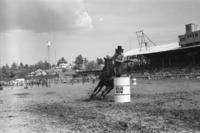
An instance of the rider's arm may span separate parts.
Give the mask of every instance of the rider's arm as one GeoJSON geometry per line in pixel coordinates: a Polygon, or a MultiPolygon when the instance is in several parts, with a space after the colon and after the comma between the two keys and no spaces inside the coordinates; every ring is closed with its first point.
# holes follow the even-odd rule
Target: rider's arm
{"type": "Polygon", "coordinates": [[[120,63],[124,62],[124,56],[122,55],[118,55],[116,58],[116,62],[120,62],[120,63]]]}

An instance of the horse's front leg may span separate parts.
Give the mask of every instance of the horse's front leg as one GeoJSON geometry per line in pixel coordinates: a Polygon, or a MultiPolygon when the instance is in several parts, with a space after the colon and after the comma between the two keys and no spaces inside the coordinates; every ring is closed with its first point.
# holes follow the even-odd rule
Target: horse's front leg
{"type": "Polygon", "coordinates": [[[108,90],[110,86],[106,86],[106,87],[102,92],[100,96],[102,99],[103,97],[103,96],[108,90]]]}
{"type": "Polygon", "coordinates": [[[97,96],[100,91],[101,91],[104,86],[103,83],[99,88],[95,95],[97,96]]]}
{"type": "Polygon", "coordinates": [[[109,92],[110,94],[110,92],[114,87],[114,85],[112,84],[109,86],[102,92],[101,97],[104,98],[109,92]]]}

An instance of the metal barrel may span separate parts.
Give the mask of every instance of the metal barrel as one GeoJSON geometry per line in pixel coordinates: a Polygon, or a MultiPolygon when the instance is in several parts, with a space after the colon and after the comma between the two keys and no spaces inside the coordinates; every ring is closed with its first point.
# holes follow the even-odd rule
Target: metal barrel
{"type": "Polygon", "coordinates": [[[118,102],[121,103],[125,102],[129,102],[131,101],[131,97],[130,84],[130,77],[118,77],[114,78],[114,101],[118,103],[118,102]]]}

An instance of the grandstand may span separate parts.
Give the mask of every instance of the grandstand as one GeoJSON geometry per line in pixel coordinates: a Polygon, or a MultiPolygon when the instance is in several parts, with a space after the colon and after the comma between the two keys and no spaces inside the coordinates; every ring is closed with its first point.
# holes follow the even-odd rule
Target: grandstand
{"type": "Polygon", "coordinates": [[[124,53],[128,58],[137,59],[138,59],[139,63],[135,64],[132,70],[135,73],[141,73],[144,75],[151,75],[155,76],[156,75],[160,75],[157,77],[163,77],[163,75],[169,77],[181,76],[184,77],[200,77],[200,30],[197,30],[196,25],[192,24],[187,24],[186,27],[186,31],[184,35],[179,35],[179,43],[174,43],[162,45],[153,46],[145,48],[139,48],[130,50],[124,53]]]}

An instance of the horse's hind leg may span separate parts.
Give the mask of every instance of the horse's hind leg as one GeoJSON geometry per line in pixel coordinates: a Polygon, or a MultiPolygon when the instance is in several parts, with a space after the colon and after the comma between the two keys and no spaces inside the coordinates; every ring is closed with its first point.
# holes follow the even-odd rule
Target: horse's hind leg
{"type": "Polygon", "coordinates": [[[95,95],[97,96],[98,93],[102,90],[103,86],[104,85],[101,85],[95,95]]]}
{"type": "Polygon", "coordinates": [[[90,98],[94,97],[97,94],[96,92],[98,91],[100,86],[101,86],[101,80],[95,88],[93,92],[91,95],[90,98]],[[95,93],[96,93],[96,94],[95,93]]]}

